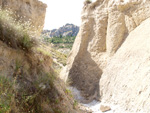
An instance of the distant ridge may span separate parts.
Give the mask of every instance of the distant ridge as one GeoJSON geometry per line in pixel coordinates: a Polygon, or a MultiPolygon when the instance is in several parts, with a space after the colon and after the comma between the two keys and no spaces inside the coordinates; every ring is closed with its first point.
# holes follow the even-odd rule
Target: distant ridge
{"type": "Polygon", "coordinates": [[[79,27],[73,24],[68,24],[67,22],[67,24],[63,26],[58,29],[48,30],[44,30],[42,33],[42,35],[44,35],[48,37],[60,37],[63,36],[61,37],[73,36],[77,36],[77,35],[79,31],[79,27]]]}

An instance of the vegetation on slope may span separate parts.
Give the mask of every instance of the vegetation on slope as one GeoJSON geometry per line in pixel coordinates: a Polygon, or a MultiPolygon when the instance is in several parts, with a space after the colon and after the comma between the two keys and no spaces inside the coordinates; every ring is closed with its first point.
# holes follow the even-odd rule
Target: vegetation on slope
{"type": "Polygon", "coordinates": [[[17,20],[13,18],[13,12],[12,12],[9,10],[4,10],[0,9],[0,40],[6,43],[11,47],[16,48],[20,48],[20,49],[28,51],[29,49],[33,47],[35,43],[37,43],[34,36],[33,37],[33,33],[30,30],[30,22],[23,23],[20,21],[15,21],[17,20]]]}
{"type": "MultiPolygon", "coordinates": [[[[11,112],[16,113],[67,113],[75,113],[74,106],[74,102],[71,95],[67,92],[64,84],[57,76],[54,72],[52,68],[52,61],[50,53],[48,53],[39,41],[31,31],[30,33],[30,24],[26,23],[21,23],[20,21],[16,21],[12,16],[12,11],[0,10],[0,40],[1,45],[6,51],[0,51],[2,59],[7,63],[7,67],[3,66],[3,67],[0,71],[1,75],[0,76],[0,113],[7,113],[11,112]],[[6,55],[9,53],[11,56],[6,55]]],[[[78,112],[77,110],[76,108],[76,112],[78,112]]]]}
{"type": "Polygon", "coordinates": [[[75,39],[75,37],[68,37],[70,36],[65,37],[59,36],[61,37],[51,37],[53,38],[46,37],[42,37],[44,38],[44,42],[45,40],[46,42],[54,44],[54,47],[57,48],[67,48],[71,49],[75,39]]]}
{"type": "Polygon", "coordinates": [[[64,65],[65,66],[66,66],[67,58],[68,55],[73,45],[75,38],[76,37],[68,37],[70,36],[64,37],[61,36],[57,37],[52,37],[52,38],[45,36],[41,36],[43,40],[46,44],[47,45],[51,46],[50,53],[51,51],[51,56],[54,60],[54,66],[57,70],[58,74],[64,65]]]}

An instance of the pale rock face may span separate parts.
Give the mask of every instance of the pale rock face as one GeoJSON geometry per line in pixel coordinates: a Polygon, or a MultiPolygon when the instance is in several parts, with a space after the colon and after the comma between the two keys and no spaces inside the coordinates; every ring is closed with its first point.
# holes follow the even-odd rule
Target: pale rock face
{"type": "Polygon", "coordinates": [[[148,71],[149,61],[149,53],[150,46],[149,44],[150,32],[148,27],[150,23],[149,17],[150,17],[150,0],[97,0],[96,2],[89,4],[85,4],[83,8],[82,17],[82,23],[78,35],[76,39],[72,50],[69,56],[65,74],[61,77],[66,79],[67,77],[72,80],[72,85],[81,91],[81,95],[87,98],[88,101],[101,98],[102,101],[107,102],[119,104],[125,109],[123,110],[131,111],[132,107],[135,110],[140,111],[140,109],[146,112],[150,110],[148,107],[150,102],[149,98],[150,92],[148,87],[148,83],[150,83],[148,71]]]}
{"type": "Polygon", "coordinates": [[[100,80],[100,96],[101,94],[102,101],[113,104],[116,104],[123,107],[125,109],[130,113],[149,113],[150,109],[149,107],[150,105],[150,53],[150,28],[149,30],[150,22],[150,18],[143,22],[136,28],[130,33],[126,40],[116,53],[111,59],[108,63],[108,64],[103,73],[100,80]]]}
{"type": "Polygon", "coordinates": [[[19,19],[25,22],[30,21],[32,25],[32,30],[37,31],[36,35],[37,34],[39,35],[43,28],[44,24],[46,9],[47,5],[37,0],[0,0],[0,7],[3,9],[10,9],[17,15],[17,19],[19,19]]]}

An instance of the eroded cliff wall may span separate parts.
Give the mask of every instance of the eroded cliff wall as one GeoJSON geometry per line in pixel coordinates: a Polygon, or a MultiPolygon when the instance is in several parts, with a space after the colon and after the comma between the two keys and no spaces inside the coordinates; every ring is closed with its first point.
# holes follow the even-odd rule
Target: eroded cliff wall
{"type": "Polygon", "coordinates": [[[144,97],[139,97],[138,91],[141,87],[148,89],[148,86],[142,82],[144,78],[149,82],[149,76],[145,73],[139,72],[135,70],[143,70],[148,68],[148,64],[143,64],[145,59],[149,57],[148,51],[150,46],[148,45],[149,35],[148,27],[149,23],[150,11],[150,0],[98,0],[95,2],[90,4],[85,2],[85,6],[83,7],[82,18],[82,22],[80,30],[78,35],[76,39],[72,50],[68,59],[67,67],[65,71],[66,75],[61,77],[66,80],[68,78],[72,80],[72,85],[76,87],[80,90],[82,95],[90,101],[96,98],[101,98],[101,100],[110,100],[115,103],[115,99],[117,98],[117,103],[123,103],[120,105],[125,107],[123,108],[131,108],[133,103],[135,106],[133,107],[137,110],[138,106],[142,106],[138,109],[149,110],[145,108],[149,105],[148,95],[149,95],[148,91],[144,90],[147,96],[144,97]],[[134,94],[130,91],[133,86],[137,88],[134,89],[134,94]],[[126,57],[124,57],[129,55],[130,56],[134,55],[133,59],[126,57]],[[135,57],[142,59],[137,63],[135,57]],[[146,20],[147,24],[141,25],[141,23],[146,20]],[[143,102],[146,104],[141,105],[139,104],[143,102]],[[127,70],[135,71],[131,73],[127,70]],[[122,90],[123,95],[120,96],[122,90]],[[142,57],[143,54],[146,57],[142,57]],[[129,81],[132,84],[128,84],[129,81]],[[121,82],[122,86],[119,86],[121,82]],[[135,77],[137,79],[132,79],[135,77]],[[100,80],[100,85],[98,84],[100,80]],[[145,65],[145,68],[142,66],[145,65]],[[141,65],[140,67],[137,65],[141,65]],[[126,86],[130,85],[130,87],[126,86]]]}
{"type": "Polygon", "coordinates": [[[38,0],[0,0],[0,7],[3,9],[7,9],[7,10],[11,9],[15,15],[16,19],[18,19],[24,22],[30,22],[32,26],[32,30],[33,30],[39,35],[42,31],[44,26],[44,22],[45,18],[46,10],[47,5],[38,0]]]}
{"type": "Polygon", "coordinates": [[[111,104],[118,105],[124,109],[124,110],[128,110],[124,113],[148,113],[150,110],[149,105],[150,107],[150,54],[150,28],[149,30],[150,22],[150,18],[143,22],[136,28],[130,33],[126,40],[111,59],[106,67],[101,77],[100,82],[100,93],[102,101],[111,104]]]}
{"type": "Polygon", "coordinates": [[[58,77],[57,78],[52,66],[52,61],[50,53],[51,48],[46,45],[40,41],[34,36],[39,34],[42,29],[44,22],[44,17],[45,13],[46,5],[36,0],[0,0],[2,11],[0,7],[0,113],[9,112],[16,113],[20,113],[24,112],[26,113],[30,112],[37,113],[54,113],[58,112],[73,113],[83,113],[83,111],[79,110],[75,102],[66,88],[64,83],[58,77]],[[31,26],[26,25],[27,21],[32,21],[31,26]],[[35,35],[31,35],[32,30],[35,31],[35,35]],[[33,29],[27,28],[34,26],[33,29]],[[10,8],[13,12],[11,14],[10,8]]]}

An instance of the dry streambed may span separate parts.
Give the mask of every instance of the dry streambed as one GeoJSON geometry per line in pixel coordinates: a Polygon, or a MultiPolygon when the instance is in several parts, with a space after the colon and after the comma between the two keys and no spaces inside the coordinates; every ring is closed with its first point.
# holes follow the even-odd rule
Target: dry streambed
{"type": "Polygon", "coordinates": [[[92,102],[85,104],[80,102],[84,100],[84,96],[83,98],[80,94],[80,93],[81,92],[74,87],[69,87],[69,88],[72,92],[73,96],[74,94],[75,99],[79,101],[79,105],[80,109],[81,109],[88,113],[114,113],[115,112],[114,108],[115,110],[115,107],[111,108],[108,106],[104,104],[103,104],[99,101],[93,100],[92,102]]]}

